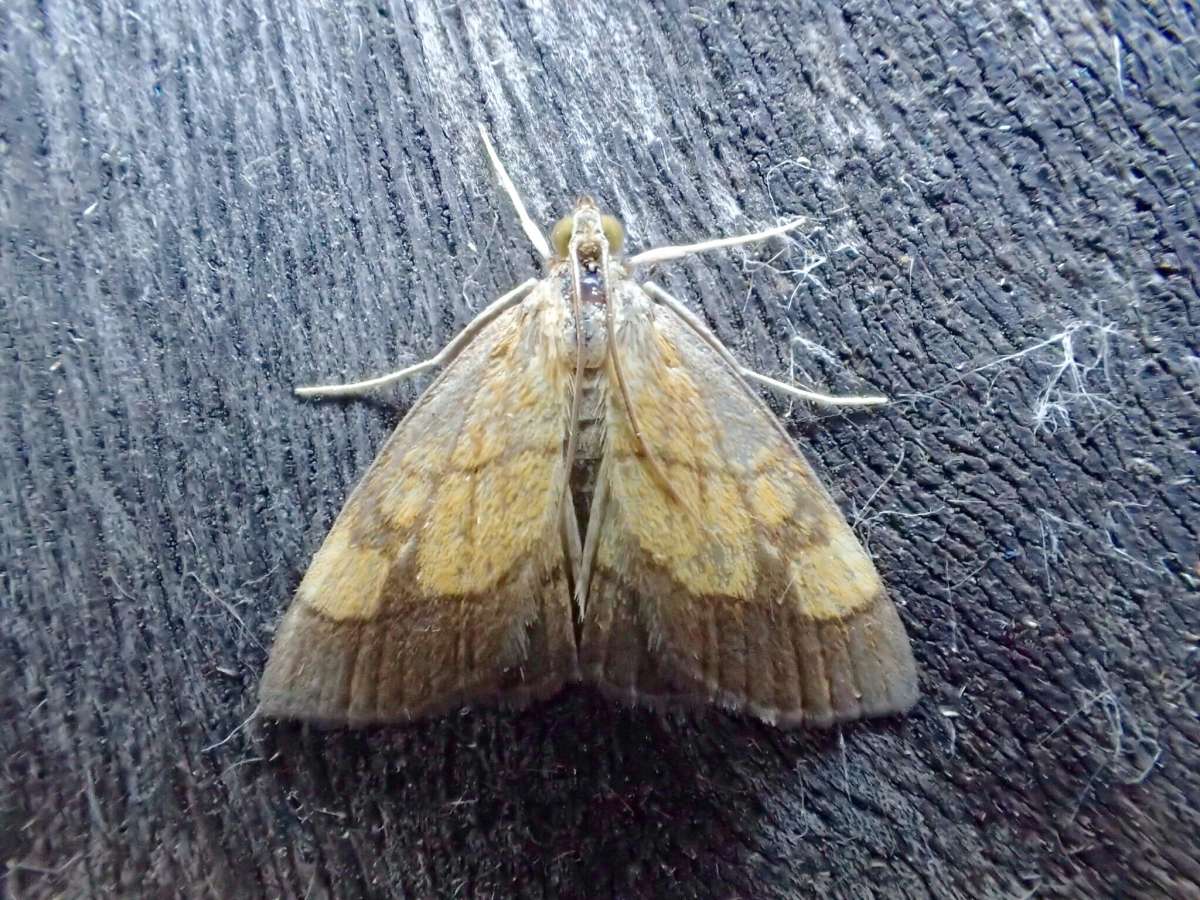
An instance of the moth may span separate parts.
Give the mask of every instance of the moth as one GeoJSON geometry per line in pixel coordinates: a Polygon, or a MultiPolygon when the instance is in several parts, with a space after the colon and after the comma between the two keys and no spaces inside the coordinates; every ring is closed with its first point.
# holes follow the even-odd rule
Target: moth
{"type": "Polygon", "coordinates": [[[399,372],[351,385],[298,389],[305,397],[355,394],[441,366],[442,371],[404,417],[348,500],[304,577],[277,633],[260,687],[261,714],[352,725],[407,721],[487,701],[518,707],[581,681],[623,700],[654,705],[717,704],[781,726],[828,724],[907,711],[918,697],[916,667],[904,627],[870,558],[791,438],[749,381],[818,402],[871,404],[883,398],[837,398],[801,390],[745,369],[694,314],[658,286],[631,277],[653,263],[784,234],[801,220],[751,234],[653,250],[622,259],[623,227],[586,197],[544,237],[532,220],[482,128],[483,144],[528,236],[547,263],[544,278],[528,280],[487,307],[434,358],[399,372]]]}

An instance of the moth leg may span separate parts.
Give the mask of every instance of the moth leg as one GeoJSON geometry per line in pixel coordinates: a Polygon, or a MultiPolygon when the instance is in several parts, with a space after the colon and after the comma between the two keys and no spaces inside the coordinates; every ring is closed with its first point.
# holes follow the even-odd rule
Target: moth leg
{"type": "Polygon", "coordinates": [[[648,295],[674,313],[688,325],[711,347],[717,352],[728,365],[744,379],[750,379],[761,383],[775,391],[812,402],[830,406],[859,406],[864,407],[884,405],[889,402],[887,397],[879,395],[846,396],[840,397],[795,387],[741,366],[728,350],[687,307],[656,284],[647,283],[642,286],[648,295]]]}
{"type": "Polygon", "coordinates": [[[336,397],[357,395],[418,374],[450,362],[491,322],[504,312],[524,299],[539,282],[531,278],[516,288],[500,297],[482,311],[449,343],[436,355],[427,360],[401,370],[367,380],[349,384],[300,387],[294,390],[295,394],[302,397],[336,397]]]}
{"type": "Polygon", "coordinates": [[[478,128],[491,163],[502,186],[514,207],[526,236],[544,259],[549,259],[552,255],[550,247],[546,238],[529,215],[515,186],[498,156],[488,135],[482,124],[478,124],[478,128]]]}
{"type": "Polygon", "coordinates": [[[806,218],[800,217],[778,226],[749,234],[713,239],[691,244],[666,246],[645,251],[626,260],[627,267],[644,266],[675,259],[711,250],[736,246],[760,241],[784,234],[797,228],[806,222],[806,218]]]}
{"type": "Polygon", "coordinates": [[[746,368],[740,368],[743,377],[756,381],[779,393],[790,395],[800,399],[828,406],[841,407],[869,407],[885,405],[890,401],[884,395],[856,395],[836,396],[799,388],[771,378],[746,368]]]}

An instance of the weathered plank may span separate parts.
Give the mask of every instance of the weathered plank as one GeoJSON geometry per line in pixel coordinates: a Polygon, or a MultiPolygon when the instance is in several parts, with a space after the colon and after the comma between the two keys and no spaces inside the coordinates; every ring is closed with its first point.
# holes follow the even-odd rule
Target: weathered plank
{"type": "Polygon", "coordinates": [[[1194,9],[1177,3],[1059,4],[541,4],[81,3],[16,0],[0,10],[0,539],[2,554],[0,855],[11,896],[859,896],[1197,896],[1197,430],[1197,35],[1194,9]],[[715,713],[697,722],[619,709],[582,690],[518,715],[481,711],[410,728],[348,733],[253,725],[224,740],[249,714],[271,632],[339,504],[420,385],[369,403],[303,403],[289,395],[292,384],[378,373],[434,353],[483,303],[537,269],[472,133],[486,122],[536,215],[549,222],[586,190],[624,218],[634,247],[738,231],[801,213],[814,219],[805,241],[675,264],[661,274],[751,366],[839,390],[882,389],[897,401],[879,414],[789,419],[870,545],[913,633],[925,698],[910,718],[827,733],[786,734],[715,713]]]}

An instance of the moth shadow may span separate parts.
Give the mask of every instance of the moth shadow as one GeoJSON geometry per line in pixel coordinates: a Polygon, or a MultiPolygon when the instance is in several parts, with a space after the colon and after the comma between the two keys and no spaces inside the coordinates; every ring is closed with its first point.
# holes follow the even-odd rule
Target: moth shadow
{"type": "Polygon", "coordinates": [[[707,896],[715,884],[729,885],[731,865],[746,878],[746,887],[788,861],[771,858],[782,831],[801,826],[790,820],[812,771],[835,771],[846,750],[838,730],[783,731],[717,710],[666,712],[617,705],[588,688],[572,687],[553,699],[522,711],[478,710],[406,727],[320,730],[292,724],[270,725],[264,731],[266,766],[259,775],[277,782],[272,793],[287,799],[293,829],[309,841],[341,848],[346,831],[354,832],[354,871],[367,871],[369,880],[420,894],[445,884],[395,884],[396,873],[428,868],[431,853],[438,869],[505,891],[529,878],[561,887],[559,895],[573,896],[575,891],[639,895],[648,883],[671,884],[681,895],[707,896]]]}

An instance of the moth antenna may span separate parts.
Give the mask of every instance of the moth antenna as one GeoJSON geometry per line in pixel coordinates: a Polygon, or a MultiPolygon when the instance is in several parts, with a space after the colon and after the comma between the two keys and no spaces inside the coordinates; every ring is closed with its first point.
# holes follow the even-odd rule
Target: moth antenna
{"type": "Polygon", "coordinates": [[[807,221],[803,216],[765,230],[748,234],[712,239],[690,244],[667,246],[648,250],[628,258],[625,263],[630,268],[658,263],[716,249],[721,249],[764,240],[784,234],[797,228],[807,221]]]}
{"type": "Polygon", "coordinates": [[[682,502],[670,482],[658,458],[644,440],[639,422],[623,376],[616,339],[615,316],[613,298],[609,290],[608,268],[609,262],[607,244],[602,242],[601,247],[602,276],[606,301],[606,327],[608,335],[607,347],[608,354],[638,450],[645,459],[653,475],[659,482],[665,493],[675,502],[682,502]]]}
{"type": "Polygon", "coordinates": [[[488,135],[481,122],[477,127],[481,136],[488,156],[502,187],[505,191],[513,205],[526,236],[544,259],[549,259],[552,255],[548,241],[528,213],[516,187],[498,156],[488,135]]]}
{"type": "Polygon", "coordinates": [[[325,385],[294,388],[294,394],[303,397],[331,397],[354,396],[450,363],[482,332],[485,327],[509,309],[518,304],[539,284],[538,280],[531,278],[496,300],[482,311],[449,343],[436,355],[425,361],[382,376],[350,384],[325,385]]]}

